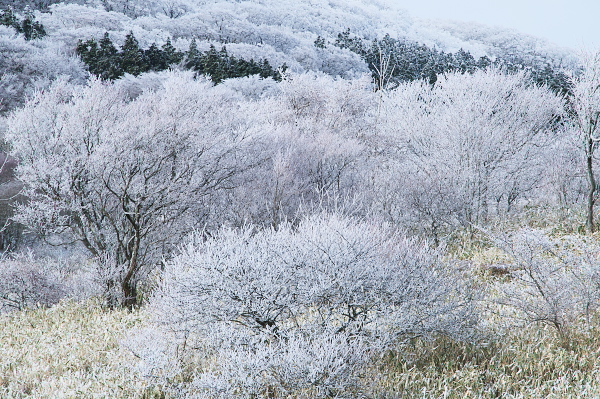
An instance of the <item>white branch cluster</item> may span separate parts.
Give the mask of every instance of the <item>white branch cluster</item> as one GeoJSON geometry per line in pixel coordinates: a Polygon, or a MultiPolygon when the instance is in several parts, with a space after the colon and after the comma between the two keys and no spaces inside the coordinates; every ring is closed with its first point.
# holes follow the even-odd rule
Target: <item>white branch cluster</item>
{"type": "MultiPolygon", "coordinates": [[[[195,357],[199,369],[193,373],[193,386],[228,396],[269,393],[271,389],[283,394],[308,390],[316,397],[333,397],[360,389],[359,378],[367,363],[392,344],[414,336],[431,337],[438,333],[463,338],[474,331],[476,319],[473,307],[474,295],[458,271],[441,260],[441,252],[415,240],[408,239],[384,226],[331,215],[319,215],[303,220],[297,228],[284,224],[277,230],[222,230],[214,239],[196,235],[182,248],[183,252],[166,265],[161,286],[151,303],[157,326],[164,332],[166,341],[177,342],[178,354],[173,360],[195,357]]],[[[144,358],[148,374],[161,374],[152,368],[152,361],[144,358]]]]}

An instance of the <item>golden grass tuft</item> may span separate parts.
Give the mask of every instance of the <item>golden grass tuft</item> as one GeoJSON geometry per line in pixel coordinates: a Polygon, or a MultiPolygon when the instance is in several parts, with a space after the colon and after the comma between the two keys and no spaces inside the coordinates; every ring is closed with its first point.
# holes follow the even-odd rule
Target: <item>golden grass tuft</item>
{"type": "Polygon", "coordinates": [[[103,309],[98,301],[91,300],[83,303],[67,301],[48,309],[37,309],[0,315],[0,397],[4,399],[39,398],[141,398],[146,382],[130,367],[134,362],[133,356],[118,343],[129,330],[140,323],[144,318],[143,313],[103,309]]]}
{"type": "Polygon", "coordinates": [[[380,372],[381,383],[374,389],[381,397],[408,398],[562,398],[600,398],[600,328],[583,330],[571,336],[572,340],[568,349],[550,326],[530,325],[519,329],[514,329],[486,344],[469,344],[453,342],[447,339],[440,339],[434,342],[416,342],[403,350],[401,354],[390,355],[380,372]]]}

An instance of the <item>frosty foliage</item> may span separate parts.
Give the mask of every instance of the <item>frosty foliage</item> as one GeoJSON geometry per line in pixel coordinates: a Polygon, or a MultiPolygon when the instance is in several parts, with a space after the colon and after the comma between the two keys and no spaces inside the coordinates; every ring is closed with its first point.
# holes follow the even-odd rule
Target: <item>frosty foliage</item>
{"type": "MultiPolygon", "coordinates": [[[[366,364],[392,345],[415,336],[430,337],[440,334],[460,338],[469,337],[477,323],[473,305],[475,296],[459,271],[442,260],[441,252],[375,223],[322,214],[302,220],[296,229],[285,223],[277,229],[256,230],[250,227],[239,230],[222,229],[214,238],[196,234],[183,246],[179,255],[165,265],[160,288],[151,301],[156,327],[163,331],[167,341],[178,342],[178,347],[170,363],[185,360],[194,364],[191,386],[226,395],[262,395],[273,390],[283,396],[308,390],[316,397],[339,397],[361,389],[360,377],[366,364]]],[[[148,375],[160,374],[151,366],[154,361],[165,362],[160,359],[145,359],[148,375]]]]}
{"type": "Polygon", "coordinates": [[[123,285],[124,295],[136,301],[136,281],[145,277],[144,268],[153,266],[172,250],[181,237],[204,223],[210,210],[203,200],[228,185],[230,178],[254,161],[236,156],[237,149],[248,140],[247,127],[227,110],[233,100],[226,88],[215,88],[204,80],[193,80],[189,74],[175,74],[157,91],[149,91],[132,100],[118,87],[93,80],[87,87],[74,87],[61,80],[44,93],[40,93],[22,109],[11,116],[7,136],[21,163],[16,173],[26,186],[26,194],[33,200],[20,206],[17,220],[43,236],[81,241],[92,255],[115,265],[116,274],[111,281],[123,285]]]}
{"type": "Polygon", "coordinates": [[[468,74],[449,74],[436,82],[433,87],[422,81],[403,84],[396,89],[382,95],[380,116],[382,137],[374,137],[374,142],[385,146],[383,169],[390,177],[395,170],[397,178],[393,180],[381,180],[381,185],[375,184],[382,210],[393,220],[413,217],[430,226],[434,234],[439,227],[484,222],[488,215],[510,211],[520,200],[529,198],[535,190],[545,184],[545,174],[550,147],[557,137],[556,122],[563,112],[563,100],[544,87],[530,85],[524,73],[509,74],[493,69],[468,74]]]}
{"type": "Polygon", "coordinates": [[[50,13],[39,15],[52,40],[59,40],[74,49],[78,39],[100,38],[107,30],[120,46],[129,30],[133,32],[143,49],[155,42],[160,46],[170,37],[179,51],[187,50],[187,43],[195,37],[200,49],[216,43],[226,43],[231,54],[239,58],[267,59],[272,66],[286,64],[293,72],[322,71],[334,76],[357,77],[367,71],[367,65],[358,55],[347,49],[342,49],[334,45],[337,35],[348,29],[367,45],[387,34],[394,38],[424,43],[439,50],[454,52],[463,49],[479,56],[487,55],[491,58],[521,56],[529,63],[572,67],[575,63],[573,54],[532,37],[507,30],[500,31],[476,25],[439,24],[413,19],[394,2],[357,0],[349,1],[232,1],[220,0],[196,2],[187,0],[90,0],[74,4],[53,4],[50,13]],[[319,37],[322,41],[322,47],[313,45],[319,37]]]}
{"type": "Polygon", "coordinates": [[[501,292],[500,303],[518,310],[517,316],[529,322],[541,322],[552,326],[557,329],[563,339],[567,339],[575,324],[582,319],[589,323],[600,305],[600,264],[597,256],[600,249],[594,240],[584,236],[567,236],[560,238],[552,238],[541,230],[525,229],[511,234],[495,235],[494,242],[511,256],[513,262],[510,266],[510,280],[498,286],[501,292]]]}
{"type": "Polygon", "coordinates": [[[32,96],[34,91],[46,88],[57,78],[64,77],[76,83],[84,83],[85,75],[82,63],[76,58],[66,55],[65,49],[58,43],[40,40],[28,41],[17,35],[13,29],[0,25],[0,69],[0,114],[23,104],[28,96],[32,96]]]}
{"type": "Polygon", "coordinates": [[[27,259],[9,261],[3,260],[0,270],[0,313],[11,309],[20,310],[33,306],[50,306],[59,302],[59,300],[66,296],[66,288],[55,273],[52,273],[27,259]]]}
{"type": "Polygon", "coordinates": [[[260,132],[261,145],[253,148],[253,158],[264,160],[249,174],[244,174],[235,189],[227,193],[224,215],[236,225],[249,221],[258,224],[278,225],[282,221],[293,221],[322,207],[328,208],[341,199],[355,195],[360,172],[361,161],[366,155],[361,137],[374,126],[372,95],[368,79],[349,80],[335,79],[323,74],[308,73],[299,75],[293,74],[287,75],[280,84],[274,85],[272,81],[250,78],[231,81],[225,85],[241,93],[241,84],[252,84],[265,94],[257,101],[247,101],[244,110],[246,120],[260,132]]]}
{"type": "Polygon", "coordinates": [[[56,304],[64,298],[71,298],[82,300],[101,293],[100,287],[96,280],[93,265],[86,262],[84,257],[75,253],[65,254],[60,258],[46,253],[42,255],[43,251],[36,251],[35,255],[31,252],[4,254],[1,259],[0,274],[0,313],[12,310],[22,310],[26,308],[51,306],[56,304]]]}
{"type": "Polygon", "coordinates": [[[594,232],[596,228],[595,223],[594,208],[597,198],[598,183],[597,185],[595,154],[600,136],[598,125],[600,118],[600,52],[582,54],[583,71],[577,76],[573,76],[571,80],[573,88],[569,103],[573,122],[581,150],[585,157],[585,171],[587,183],[587,200],[586,209],[587,217],[586,226],[589,232],[594,232]]]}

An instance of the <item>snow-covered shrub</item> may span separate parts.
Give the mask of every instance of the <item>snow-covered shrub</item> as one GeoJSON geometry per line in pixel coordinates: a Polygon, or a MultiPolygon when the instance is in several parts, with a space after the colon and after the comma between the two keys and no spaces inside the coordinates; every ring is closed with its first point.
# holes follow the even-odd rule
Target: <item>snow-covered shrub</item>
{"type": "Polygon", "coordinates": [[[495,238],[496,244],[512,257],[513,263],[508,269],[509,275],[508,281],[499,283],[500,296],[498,300],[501,304],[509,306],[517,311],[516,316],[528,322],[540,322],[555,327],[563,339],[568,339],[570,332],[576,323],[582,319],[589,321],[600,306],[600,261],[598,257],[600,246],[593,238],[582,236],[566,236],[559,239],[550,237],[541,230],[523,229],[510,235],[506,234],[495,238]]]}
{"type": "Polygon", "coordinates": [[[0,312],[12,310],[20,310],[30,307],[45,307],[54,305],[64,298],[69,298],[81,300],[100,295],[103,289],[97,276],[94,263],[88,261],[82,252],[78,249],[54,247],[37,243],[29,252],[16,252],[4,255],[0,260],[0,312]]]}
{"type": "MultiPolygon", "coordinates": [[[[472,332],[476,321],[473,305],[473,294],[459,272],[442,260],[441,253],[416,240],[406,238],[377,223],[319,214],[306,219],[296,228],[283,223],[278,230],[223,230],[215,237],[195,236],[183,247],[181,253],[165,265],[161,286],[151,303],[156,325],[165,335],[167,341],[179,343],[170,355],[170,364],[180,362],[181,370],[188,370],[186,389],[199,389],[229,397],[274,394],[284,397],[295,392],[311,392],[311,397],[336,397],[360,391],[360,376],[382,350],[414,336],[430,337],[442,334],[460,338],[472,332]]],[[[155,359],[144,359],[147,375],[160,375],[166,360],[159,356],[155,359]]]]}
{"type": "Polygon", "coordinates": [[[0,312],[12,309],[21,310],[27,307],[34,306],[49,306],[58,303],[62,298],[66,296],[66,288],[62,282],[54,275],[50,273],[38,264],[17,260],[3,261],[0,267],[0,312]]]}

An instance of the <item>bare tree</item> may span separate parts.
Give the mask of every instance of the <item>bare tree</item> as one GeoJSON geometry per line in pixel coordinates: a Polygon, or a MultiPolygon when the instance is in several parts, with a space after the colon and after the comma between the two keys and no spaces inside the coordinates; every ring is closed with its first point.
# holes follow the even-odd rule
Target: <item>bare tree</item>
{"type": "Polygon", "coordinates": [[[597,183],[594,171],[594,154],[600,139],[600,51],[593,53],[585,53],[581,56],[583,63],[583,69],[582,73],[572,79],[573,87],[573,93],[571,100],[575,123],[579,130],[581,137],[581,141],[585,155],[585,167],[588,184],[586,211],[586,226],[589,232],[594,232],[596,229],[594,218],[594,207],[596,202],[597,188],[597,183]]]}
{"type": "Polygon", "coordinates": [[[169,78],[161,90],[146,93],[132,101],[127,101],[121,91],[112,85],[93,80],[87,87],[77,89],[61,81],[44,93],[40,93],[21,110],[9,119],[7,137],[21,162],[16,176],[24,182],[31,201],[19,207],[16,219],[47,238],[80,240],[93,256],[106,262],[106,270],[114,270],[116,274],[107,280],[107,289],[118,286],[123,297],[122,305],[133,307],[139,299],[137,284],[162,257],[167,256],[184,234],[201,225],[210,208],[208,197],[220,189],[228,187],[228,183],[245,161],[236,157],[236,151],[245,140],[243,128],[226,112],[229,97],[225,93],[215,94],[210,82],[193,80],[189,74],[169,78]]]}

